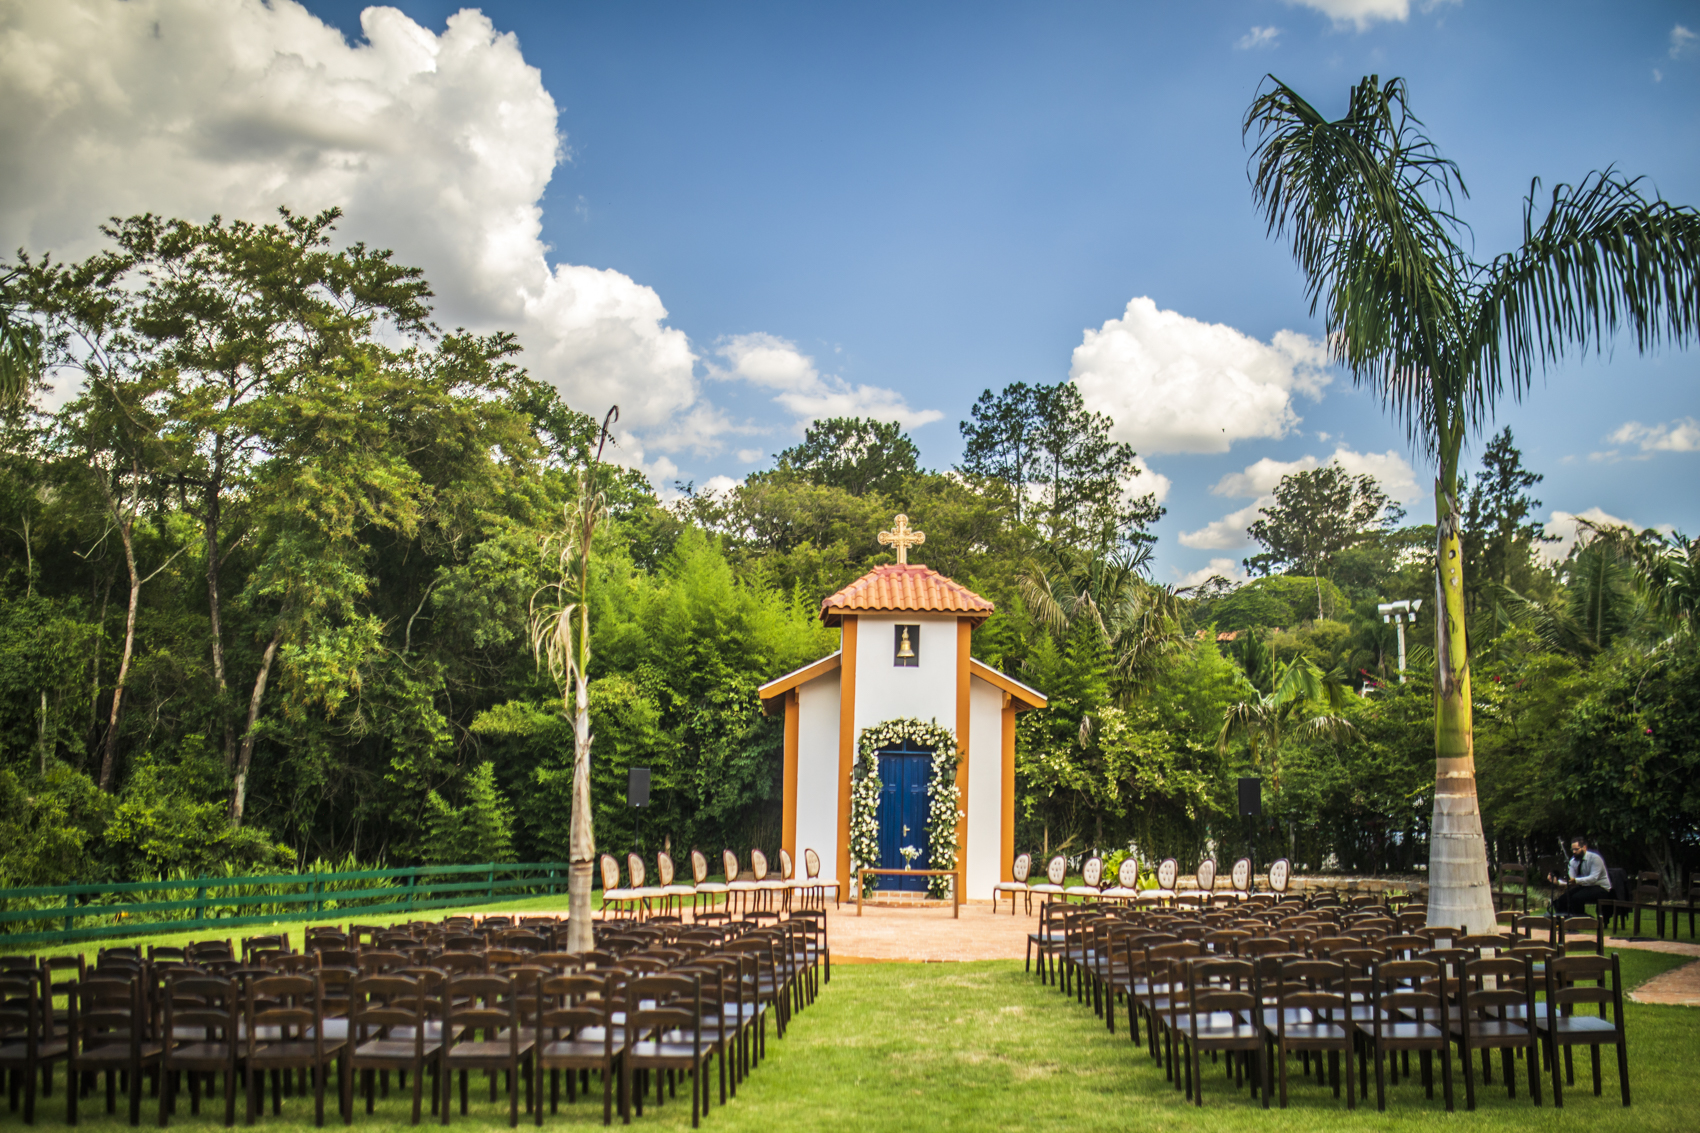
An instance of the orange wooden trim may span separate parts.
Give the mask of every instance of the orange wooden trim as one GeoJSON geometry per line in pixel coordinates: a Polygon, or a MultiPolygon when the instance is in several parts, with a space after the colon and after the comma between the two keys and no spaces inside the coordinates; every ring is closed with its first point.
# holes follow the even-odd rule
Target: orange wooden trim
{"type": "Polygon", "coordinates": [[[785,698],[784,763],[783,794],[782,844],[794,863],[798,860],[798,849],[796,844],[800,718],[800,692],[793,688],[785,698]]]}
{"type": "Polygon", "coordinates": [[[1015,772],[1016,708],[1014,699],[1006,694],[1002,711],[1001,748],[1001,817],[1002,881],[1013,881],[1013,865],[1015,841],[1015,772]]]}
{"type": "Polygon", "coordinates": [[[841,653],[835,652],[827,657],[776,679],[758,688],[758,695],[765,702],[792,690],[816,678],[839,668],[841,661],[841,653]]]}
{"type": "Polygon", "coordinates": [[[972,675],[980,678],[1012,697],[1020,704],[1016,711],[1045,708],[1048,702],[1045,695],[1036,690],[1024,685],[976,659],[971,659],[970,663],[972,675]]]}
{"type": "Polygon", "coordinates": [[[967,808],[969,791],[971,692],[971,648],[974,623],[970,618],[959,618],[957,640],[957,688],[956,692],[957,740],[959,759],[956,784],[962,804],[956,832],[958,869],[957,894],[965,897],[967,833],[968,829],[967,808]]]}
{"type": "Polygon", "coordinates": [[[856,749],[855,706],[857,647],[857,619],[855,615],[845,615],[842,620],[840,657],[842,666],[840,717],[839,819],[838,878],[850,880],[850,845],[851,788],[856,749]]]}

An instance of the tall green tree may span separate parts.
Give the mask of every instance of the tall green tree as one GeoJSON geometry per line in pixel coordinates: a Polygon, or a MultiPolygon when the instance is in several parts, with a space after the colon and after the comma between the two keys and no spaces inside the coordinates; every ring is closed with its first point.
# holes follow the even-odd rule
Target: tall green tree
{"type": "Polygon", "coordinates": [[[1250,168],[1253,196],[1273,235],[1288,238],[1315,311],[1322,311],[1329,348],[1359,384],[1370,385],[1436,467],[1436,788],[1430,848],[1431,919],[1484,932],[1495,924],[1475,782],[1458,461],[1466,438],[1486,427],[1503,397],[1522,397],[1537,373],[1572,349],[1602,349],[1625,329],[1640,349],[1693,341],[1700,322],[1700,212],[1643,194],[1640,184],[1609,169],[1554,188],[1543,200],[1537,179],[1524,203],[1523,240],[1486,264],[1473,258],[1453,209],[1467,190],[1459,170],[1422,131],[1403,80],[1366,77],[1351,90],[1346,115],[1331,120],[1284,83],[1270,75],[1244,116],[1243,133],[1256,138],[1250,168]]]}
{"type": "Polygon", "coordinates": [[[1404,516],[1403,510],[1394,505],[1374,477],[1368,474],[1351,475],[1334,462],[1320,468],[1285,474],[1277,484],[1274,504],[1260,510],[1260,516],[1246,532],[1266,550],[1245,560],[1246,568],[1254,574],[1267,574],[1279,568],[1310,576],[1316,581],[1317,619],[1331,616],[1323,601],[1322,578],[1332,579],[1333,565],[1341,554],[1365,540],[1375,528],[1391,526],[1404,516]]]}
{"type": "Polygon", "coordinates": [[[780,472],[793,472],[815,485],[839,488],[855,496],[877,493],[891,497],[899,494],[906,480],[917,473],[919,450],[897,421],[882,422],[869,418],[831,418],[810,423],[802,443],[778,454],[777,467],[780,472]]]}
{"type": "Polygon", "coordinates": [[[26,303],[21,295],[17,295],[20,272],[15,270],[0,272],[0,411],[20,406],[26,401],[31,387],[40,375],[42,358],[41,329],[30,319],[26,303]]]}
{"type": "Polygon", "coordinates": [[[1040,413],[1037,389],[1018,381],[1007,386],[999,394],[985,389],[970,409],[971,421],[962,421],[959,427],[965,442],[963,457],[958,470],[966,475],[1000,481],[1009,489],[1016,524],[1021,525],[1024,507],[1028,504],[1028,487],[1037,477],[1040,413]]]}
{"type": "Polygon", "coordinates": [[[1463,548],[1467,607],[1472,613],[1480,608],[1483,592],[1492,584],[1528,591],[1535,549],[1545,538],[1543,524],[1530,518],[1543,504],[1528,492],[1545,478],[1525,468],[1509,425],[1490,440],[1482,456],[1480,472],[1470,481],[1460,472],[1460,490],[1464,513],[1461,542],[1463,548]]]}

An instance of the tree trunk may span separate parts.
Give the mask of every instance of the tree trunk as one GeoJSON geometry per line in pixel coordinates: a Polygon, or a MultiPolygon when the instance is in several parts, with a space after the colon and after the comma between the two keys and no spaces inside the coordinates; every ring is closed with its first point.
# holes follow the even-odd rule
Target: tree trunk
{"type": "Polygon", "coordinates": [[[1464,600],[1460,513],[1456,496],[1456,473],[1462,430],[1452,436],[1442,435],[1440,473],[1435,486],[1437,517],[1436,572],[1436,783],[1430,835],[1429,894],[1429,925],[1457,927],[1468,933],[1494,932],[1496,923],[1487,869],[1486,848],[1475,781],[1471,692],[1464,600]]]}
{"type": "Polygon", "coordinates": [[[205,488],[203,511],[212,664],[220,701],[219,713],[223,721],[222,750],[226,771],[232,770],[235,752],[235,745],[228,704],[228,685],[222,640],[220,583],[221,579],[221,484],[224,459],[224,437],[215,434],[212,465],[205,488]]]}
{"type": "Polygon", "coordinates": [[[255,739],[254,729],[269,677],[269,671],[275,659],[284,627],[279,624],[265,650],[252,693],[232,786],[230,809],[230,821],[233,828],[240,828],[244,814],[247,778],[250,767],[255,739]]]}
{"type": "Polygon", "coordinates": [[[575,750],[569,856],[569,912],[567,952],[590,951],[593,947],[591,903],[595,850],[590,793],[590,763],[591,741],[587,683],[582,667],[574,673],[575,693],[574,736],[575,750]]]}
{"type": "Polygon", "coordinates": [[[135,562],[131,524],[120,517],[117,527],[124,551],[130,583],[123,649],[109,713],[108,727],[103,748],[98,784],[102,791],[110,791],[115,769],[115,761],[123,696],[133,652],[134,637],[142,582],[135,562]]]}

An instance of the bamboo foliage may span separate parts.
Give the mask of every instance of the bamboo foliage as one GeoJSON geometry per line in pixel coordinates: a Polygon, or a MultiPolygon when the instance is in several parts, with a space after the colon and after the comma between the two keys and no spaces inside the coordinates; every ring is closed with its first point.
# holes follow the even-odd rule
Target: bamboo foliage
{"type": "Polygon", "coordinates": [[[1461,173],[1423,132],[1403,80],[1368,76],[1352,89],[1345,116],[1330,120],[1271,74],[1246,113],[1242,133],[1255,139],[1249,171],[1253,195],[1272,236],[1286,236],[1305,279],[1312,313],[1323,313],[1330,350],[1358,384],[1370,386],[1436,468],[1436,790],[1431,838],[1430,913],[1433,922],[1487,932],[1495,925],[1475,786],[1469,664],[1465,634],[1458,473],[1462,443],[1492,420],[1502,398],[1522,398],[1537,373],[1572,349],[1600,351],[1623,331],[1642,349],[1693,342],[1700,327],[1700,212],[1643,195],[1640,182],[1607,169],[1543,194],[1536,179],[1523,205],[1523,241],[1518,247],[1482,265],[1465,251],[1455,201],[1468,195],[1461,173]]]}

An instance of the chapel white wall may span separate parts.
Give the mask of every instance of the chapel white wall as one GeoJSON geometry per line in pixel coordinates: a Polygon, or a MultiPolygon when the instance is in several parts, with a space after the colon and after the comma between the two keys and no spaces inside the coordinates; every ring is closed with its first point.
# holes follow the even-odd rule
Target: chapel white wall
{"type": "Polygon", "coordinates": [[[822,874],[837,875],[839,838],[839,749],[841,672],[837,669],[800,686],[797,776],[796,870],[799,878],[805,875],[803,851],[811,847],[820,855],[822,874]]]}
{"type": "Polygon", "coordinates": [[[1014,803],[1002,799],[1002,691],[979,677],[971,677],[970,684],[969,766],[966,796],[968,819],[966,855],[966,899],[990,899],[994,884],[1000,879],[1002,864],[1002,818],[1005,807],[1014,803]]]}
{"type": "Polygon", "coordinates": [[[912,717],[956,730],[957,616],[915,614],[858,616],[855,666],[857,670],[854,725],[857,737],[867,727],[893,718],[912,717]],[[913,668],[894,665],[895,626],[917,624],[920,628],[919,664],[913,668]]]}

